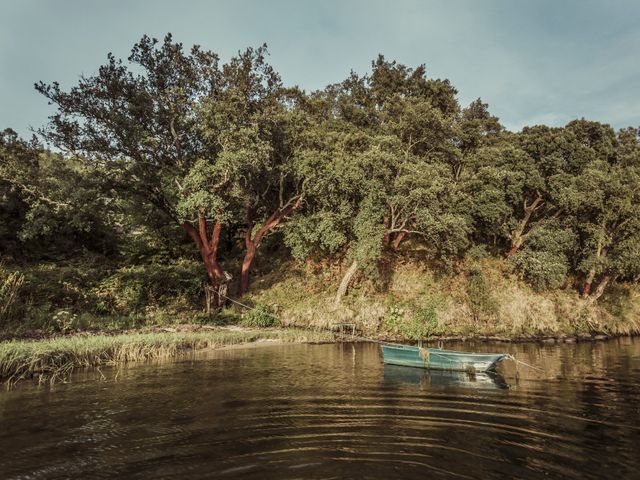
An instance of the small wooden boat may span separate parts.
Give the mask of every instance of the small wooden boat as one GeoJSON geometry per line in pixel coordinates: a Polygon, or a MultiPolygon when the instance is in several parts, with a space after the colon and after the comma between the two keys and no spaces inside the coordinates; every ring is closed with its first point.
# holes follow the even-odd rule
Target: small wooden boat
{"type": "Polygon", "coordinates": [[[383,356],[384,363],[389,364],[439,370],[444,370],[474,372],[493,372],[500,361],[509,358],[509,354],[485,353],[474,353],[396,344],[382,344],[383,356]]]}

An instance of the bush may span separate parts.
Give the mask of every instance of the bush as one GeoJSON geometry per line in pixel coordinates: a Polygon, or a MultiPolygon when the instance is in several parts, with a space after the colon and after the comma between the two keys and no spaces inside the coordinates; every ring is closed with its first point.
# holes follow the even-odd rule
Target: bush
{"type": "Polygon", "coordinates": [[[119,269],[114,273],[100,282],[91,292],[98,298],[97,307],[98,313],[124,315],[140,313],[151,307],[160,307],[183,306],[196,304],[201,298],[204,282],[200,263],[183,260],[172,264],[159,265],[155,264],[124,267],[119,269]]]}
{"type": "Polygon", "coordinates": [[[52,321],[51,326],[53,330],[63,333],[67,333],[77,328],[78,326],[78,316],[74,313],[67,310],[58,310],[52,317],[52,321]]]}
{"type": "Polygon", "coordinates": [[[492,294],[491,288],[482,269],[478,266],[474,266],[469,270],[467,284],[466,283],[467,302],[471,311],[475,321],[495,315],[497,311],[497,303],[492,294]]]}
{"type": "Polygon", "coordinates": [[[404,317],[404,310],[394,306],[390,308],[390,309],[385,316],[384,323],[388,329],[397,332],[399,332],[401,324],[403,323],[404,317]]]}
{"type": "Polygon", "coordinates": [[[526,249],[517,253],[512,259],[512,263],[519,272],[522,278],[528,283],[537,291],[548,289],[556,289],[562,287],[567,276],[569,268],[568,261],[565,255],[546,251],[534,251],[526,249]]]}
{"type": "Polygon", "coordinates": [[[385,319],[385,325],[392,331],[399,334],[404,338],[415,340],[428,340],[431,336],[439,331],[439,326],[435,306],[430,301],[427,305],[417,310],[412,317],[406,319],[404,310],[394,306],[389,311],[385,319]]]}
{"type": "Polygon", "coordinates": [[[259,304],[253,309],[249,311],[243,316],[242,323],[244,326],[255,327],[270,327],[278,325],[279,321],[272,313],[270,308],[264,305],[259,304]]]}
{"type": "Polygon", "coordinates": [[[570,229],[563,227],[554,221],[533,230],[530,235],[525,245],[510,261],[512,265],[519,273],[521,277],[537,291],[561,288],[565,281],[570,268],[568,256],[575,246],[576,239],[574,234],[570,229]]]}

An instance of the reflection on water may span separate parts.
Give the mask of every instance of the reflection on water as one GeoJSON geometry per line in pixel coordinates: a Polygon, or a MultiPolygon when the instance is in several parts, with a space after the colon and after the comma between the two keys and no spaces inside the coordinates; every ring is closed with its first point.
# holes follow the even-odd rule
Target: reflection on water
{"type": "MultiPolygon", "coordinates": [[[[506,379],[502,376],[498,374],[489,372],[483,373],[475,373],[459,371],[451,371],[429,370],[384,364],[384,377],[385,383],[392,385],[397,382],[412,384],[420,387],[421,390],[440,388],[447,389],[464,389],[509,388],[510,386],[506,379]]],[[[516,382],[515,378],[511,381],[516,382]]]]}
{"type": "Polygon", "coordinates": [[[426,371],[382,364],[378,346],[369,344],[276,346],[211,352],[181,361],[140,365],[109,372],[79,375],[69,384],[49,388],[26,385],[0,395],[0,478],[422,478],[640,478],[640,459],[636,445],[640,439],[640,341],[626,338],[601,343],[543,346],[533,344],[463,345],[451,347],[479,351],[505,351],[526,362],[545,368],[545,373],[521,369],[518,383],[496,376],[426,371]]]}

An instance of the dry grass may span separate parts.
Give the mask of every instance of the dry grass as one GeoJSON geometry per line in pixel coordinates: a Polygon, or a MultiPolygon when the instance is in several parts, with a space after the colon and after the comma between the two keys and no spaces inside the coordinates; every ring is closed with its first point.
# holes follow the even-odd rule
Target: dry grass
{"type": "Polygon", "coordinates": [[[24,281],[24,275],[18,272],[10,272],[5,269],[3,263],[0,262],[0,324],[7,320],[15,303],[20,289],[24,281]]]}
{"type": "Polygon", "coordinates": [[[613,289],[597,305],[585,301],[573,290],[537,292],[509,273],[507,267],[499,260],[491,259],[476,264],[485,280],[470,286],[470,275],[463,272],[453,276],[438,278],[431,272],[412,264],[400,264],[395,266],[389,278],[386,290],[377,292],[366,288],[354,288],[339,307],[333,306],[333,297],[340,275],[327,275],[321,278],[314,274],[288,266],[289,275],[284,275],[281,268],[277,280],[271,279],[268,286],[250,296],[252,302],[271,306],[285,325],[309,326],[317,328],[327,328],[336,323],[354,323],[362,334],[375,337],[397,338],[397,331],[390,328],[387,319],[392,309],[401,310],[403,321],[410,322],[421,308],[431,304],[436,310],[438,336],[497,336],[515,338],[570,335],[585,335],[593,333],[619,334],[640,333],[640,291],[637,286],[624,286],[613,289]]]}

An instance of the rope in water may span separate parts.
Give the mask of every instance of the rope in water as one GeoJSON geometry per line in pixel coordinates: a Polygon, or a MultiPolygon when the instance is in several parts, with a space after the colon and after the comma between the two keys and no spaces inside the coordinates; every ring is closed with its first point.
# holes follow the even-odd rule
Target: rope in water
{"type": "MultiPolygon", "coordinates": [[[[383,345],[400,346],[405,346],[402,344],[396,343],[374,339],[373,338],[358,336],[352,331],[350,337],[353,339],[376,343],[383,345]]],[[[526,363],[517,359],[511,354],[506,354],[506,358],[510,359],[519,364],[544,373],[544,369],[526,363]]],[[[218,292],[218,295],[232,302],[249,310],[257,310],[255,308],[238,301],[222,293],[218,292]]],[[[439,355],[433,348],[427,351],[433,355],[439,356],[450,362],[455,362],[444,355],[439,355]]]]}
{"type": "Polygon", "coordinates": [[[511,354],[507,354],[507,358],[511,359],[517,363],[522,365],[533,369],[544,373],[545,371],[544,369],[531,365],[525,362],[523,362],[517,359],[512,355],[511,354]]]}

